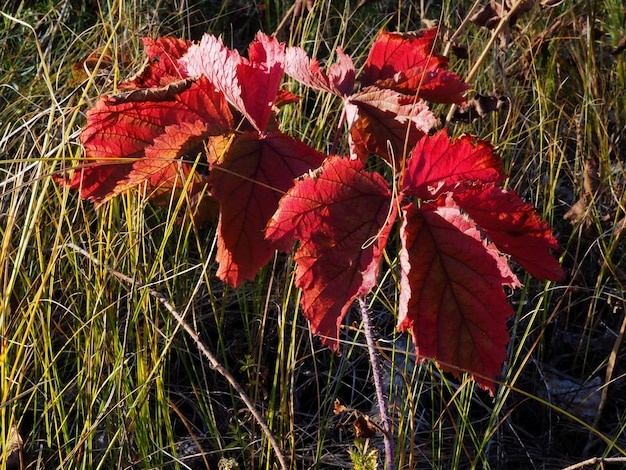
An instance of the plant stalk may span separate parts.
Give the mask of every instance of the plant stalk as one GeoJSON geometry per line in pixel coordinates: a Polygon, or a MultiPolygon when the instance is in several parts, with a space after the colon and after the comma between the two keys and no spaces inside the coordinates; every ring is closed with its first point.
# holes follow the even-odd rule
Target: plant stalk
{"type": "Polygon", "coordinates": [[[359,306],[363,323],[366,340],[374,382],[376,393],[377,402],[379,409],[383,434],[385,454],[385,470],[393,470],[395,467],[394,459],[395,455],[395,445],[393,436],[391,430],[391,423],[388,412],[388,401],[383,386],[381,374],[381,366],[378,353],[376,349],[376,344],[371,319],[370,310],[366,302],[365,298],[359,298],[359,306]]]}

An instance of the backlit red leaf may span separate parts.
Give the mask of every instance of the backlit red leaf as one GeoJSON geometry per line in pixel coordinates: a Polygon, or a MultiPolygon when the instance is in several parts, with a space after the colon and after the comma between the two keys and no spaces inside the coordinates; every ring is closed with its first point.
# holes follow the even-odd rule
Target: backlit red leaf
{"type": "Polygon", "coordinates": [[[438,123],[437,119],[422,101],[396,93],[392,90],[379,89],[375,87],[369,87],[349,97],[345,103],[347,122],[350,129],[350,149],[352,158],[357,158],[364,160],[370,153],[378,155],[390,161],[402,158],[406,153],[406,149],[410,149],[421,138],[438,123]]]}
{"type": "Polygon", "coordinates": [[[416,67],[424,67],[430,62],[434,67],[445,68],[448,62],[446,58],[434,54],[433,48],[437,33],[437,28],[432,28],[427,30],[415,33],[394,33],[383,30],[379,34],[371,48],[362,73],[359,79],[364,86],[371,85],[378,81],[393,78],[397,73],[409,70],[416,67]]]}
{"type": "Polygon", "coordinates": [[[491,241],[502,251],[509,254],[525,269],[536,278],[560,281],[564,280],[565,273],[551,252],[558,251],[559,245],[546,221],[541,220],[533,206],[524,202],[515,192],[506,191],[499,187],[492,185],[486,185],[477,188],[469,186],[462,191],[457,191],[452,195],[459,205],[485,232],[491,241]]]}
{"type": "MultiPolygon", "coordinates": [[[[194,124],[200,122],[205,128],[203,135],[217,135],[232,127],[232,117],[223,96],[215,91],[205,78],[200,78],[178,93],[159,95],[163,101],[150,101],[137,91],[128,92],[139,101],[130,100],[119,95],[102,97],[87,113],[87,122],[81,134],[81,140],[85,149],[86,161],[81,167],[76,169],[73,178],[67,183],[73,188],[80,188],[82,198],[86,198],[95,203],[100,204],[123,191],[129,184],[128,177],[136,160],[144,158],[146,149],[154,143],[157,138],[165,133],[167,127],[185,123],[194,124]]],[[[131,186],[142,182],[134,179],[131,186]]]]}
{"type": "Polygon", "coordinates": [[[355,69],[352,61],[350,57],[346,55],[340,47],[337,48],[337,62],[329,66],[327,74],[320,70],[318,61],[314,59],[310,59],[305,51],[299,47],[288,47],[286,53],[285,72],[292,77],[304,84],[312,88],[336,94],[342,96],[351,94],[353,90],[355,79],[355,69]]]}
{"type": "Polygon", "coordinates": [[[141,88],[162,87],[179,80],[187,78],[187,74],[183,72],[178,64],[178,60],[186,53],[192,42],[172,37],[163,37],[156,40],[147,37],[142,39],[147,57],[146,63],[140,72],[134,77],[120,83],[119,89],[134,89],[141,88]]]}
{"type": "Polygon", "coordinates": [[[503,284],[517,285],[518,281],[508,268],[505,260],[483,242],[479,232],[456,207],[424,204],[419,210],[412,203],[402,208],[404,219],[401,229],[402,250],[400,255],[401,271],[401,292],[398,325],[399,330],[411,330],[418,355],[421,359],[434,358],[442,367],[458,376],[460,371],[471,372],[480,386],[494,392],[495,384],[490,379],[498,376],[506,356],[506,346],[509,339],[505,320],[514,314],[503,290],[503,284]]]}
{"type": "Polygon", "coordinates": [[[225,95],[227,100],[244,115],[259,132],[266,131],[273,105],[276,99],[283,73],[285,57],[284,44],[259,32],[248,50],[248,59],[241,57],[236,50],[229,50],[223,43],[221,38],[206,34],[198,44],[192,45],[180,62],[185,71],[192,76],[204,75],[225,95]]]}
{"type": "Polygon", "coordinates": [[[339,328],[350,306],[356,297],[366,295],[375,285],[381,257],[388,235],[396,216],[392,196],[387,183],[381,175],[363,171],[363,162],[337,157],[330,157],[325,162],[321,170],[298,181],[282,200],[276,213],[268,225],[266,236],[283,247],[289,246],[294,238],[301,241],[294,258],[297,263],[296,285],[303,290],[301,305],[314,333],[322,336],[322,341],[334,349],[338,348],[339,328]]]}
{"type": "Polygon", "coordinates": [[[448,59],[433,52],[437,29],[431,29],[417,34],[404,34],[382,31],[377,38],[371,49],[364,67],[360,80],[364,86],[376,85],[382,88],[390,88],[405,94],[414,95],[429,101],[443,103],[456,103],[460,104],[464,102],[463,93],[468,89],[468,85],[461,81],[457,75],[446,70],[448,59]]]}
{"type": "Polygon", "coordinates": [[[209,181],[213,197],[221,203],[217,260],[219,264],[218,276],[236,288],[245,281],[254,279],[259,269],[272,258],[276,245],[264,239],[264,231],[267,223],[277,209],[280,198],[292,187],[294,179],[321,164],[325,156],[301,142],[283,134],[270,134],[263,136],[253,133],[246,133],[233,142],[221,161],[217,161],[212,167],[209,181]]]}
{"type": "Polygon", "coordinates": [[[419,141],[412,152],[404,176],[402,190],[407,194],[412,194],[424,199],[434,199],[444,191],[448,190],[460,181],[485,183],[501,181],[505,176],[503,172],[501,158],[495,154],[491,145],[485,141],[477,140],[470,136],[462,136],[452,143],[445,128],[432,136],[426,136],[419,141]]]}

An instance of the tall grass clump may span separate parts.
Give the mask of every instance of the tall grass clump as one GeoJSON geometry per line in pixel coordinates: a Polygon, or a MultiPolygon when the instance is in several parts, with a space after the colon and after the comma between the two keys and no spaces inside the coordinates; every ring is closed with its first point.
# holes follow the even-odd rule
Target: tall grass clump
{"type": "MultiPolygon", "coordinates": [[[[0,27],[0,469],[47,468],[77,469],[142,468],[278,468],[276,443],[290,468],[383,468],[382,438],[356,437],[354,422],[380,419],[360,316],[351,312],[342,331],[341,355],[331,354],[309,331],[299,312],[292,258],[278,254],[255,280],[234,291],[215,278],[215,224],[195,225],[182,195],[154,207],[141,191],[134,191],[96,208],[53,180],[78,163],[87,166],[78,138],[87,108],[142,66],[141,36],[169,35],[197,39],[206,31],[222,35],[226,44],[244,49],[259,28],[303,49],[325,63],[341,45],[362,67],[367,50],[380,29],[414,31],[435,20],[442,28],[442,49],[447,39],[467,48],[467,60],[451,54],[451,68],[462,77],[478,66],[469,92],[502,97],[502,108],[468,123],[450,122],[451,134],[471,133],[493,141],[511,177],[505,184],[535,205],[554,228],[562,247],[561,259],[569,278],[561,285],[523,277],[524,287],[509,294],[518,314],[509,323],[512,339],[497,395],[491,398],[469,379],[455,380],[429,362],[417,364],[410,338],[393,330],[398,308],[398,260],[387,255],[378,285],[368,301],[374,321],[396,447],[396,468],[599,468],[626,459],[625,375],[623,336],[626,328],[625,259],[626,72],[623,53],[612,53],[625,33],[623,5],[617,0],[542,2],[511,23],[508,45],[490,40],[492,32],[465,20],[481,7],[471,2],[376,1],[246,2],[116,0],[80,2],[35,0],[1,3],[0,27]]],[[[279,114],[281,129],[320,150],[328,152],[341,130],[336,96],[308,92],[287,78],[285,85],[302,98],[279,114]]],[[[435,108],[444,123],[450,107],[435,108]]]]}

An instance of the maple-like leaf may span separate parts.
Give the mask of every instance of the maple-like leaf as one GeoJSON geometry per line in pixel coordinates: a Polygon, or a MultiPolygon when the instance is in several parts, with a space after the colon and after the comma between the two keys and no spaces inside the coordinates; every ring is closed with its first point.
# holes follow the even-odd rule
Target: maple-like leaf
{"type": "Polygon", "coordinates": [[[289,248],[294,238],[300,241],[294,258],[297,263],[296,276],[296,285],[302,289],[302,308],[314,334],[322,335],[322,341],[337,350],[339,328],[352,302],[359,296],[364,296],[374,287],[382,253],[396,214],[388,184],[381,175],[363,171],[363,162],[337,157],[329,157],[315,174],[301,178],[281,201],[278,209],[268,224],[265,236],[283,248],[289,248]]]}
{"type": "Polygon", "coordinates": [[[312,88],[322,91],[326,91],[341,96],[350,95],[353,91],[355,80],[355,69],[351,58],[344,53],[341,47],[338,47],[336,51],[338,61],[328,67],[328,73],[323,72],[320,68],[317,60],[309,58],[305,50],[299,47],[288,47],[286,51],[285,68],[285,72],[292,77],[304,84],[312,88]]]}
{"type": "Polygon", "coordinates": [[[172,37],[163,37],[156,40],[149,38],[142,38],[147,58],[145,63],[141,71],[133,77],[123,81],[119,85],[119,89],[130,89],[163,87],[171,83],[182,79],[187,78],[187,74],[179,66],[178,61],[187,51],[192,42],[172,37]]]}
{"type": "Polygon", "coordinates": [[[218,276],[236,288],[246,280],[253,280],[259,269],[270,260],[276,248],[275,244],[264,239],[264,231],[267,223],[277,209],[280,198],[292,187],[294,179],[321,165],[325,155],[286,135],[278,133],[270,133],[265,136],[254,133],[244,133],[233,142],[225,155],[220,159],[213,162],[209,179],[212,196],[221,203],[218,231],[219,235],[217,259],[219,263],[218,276]]]}
{"type": "Polygon", "coordinates": [[[565,274],[556,258],[552,255],[552,251],[558,251],[559,245],[546,221],[541,220],[533,206],[524,202],[515,192],[507,191],[491,184],[477,187],[471,185],[453,193],[453,197],[459,205],[485,232],[489,239],[502,251],[509,254],[525,269],[536,278],[560,281],[564,280],[565,274]]]}
{"type": "MultiPolygon", "coordinates": [[[[177,87],[175,83],[163,88],[135,90],[122,95],[104,96],[87,113],[87,122],[81,134],[81,139],[86,155],[85,163],[76,169],[72,179],[66,183],[73,189],[80,189],[82,198],[88,199],[98,205],[136,185],[154,177],[155,172],[135,173],[132,181],[129,177],[137,160],[145,158],[147,149],[154,144],[157,138],[164,135],[168,127],[200,123],[203,130],[192,138],[193,144],[197,145],[197,138],[220,134],[232,127],[232,116],[224,98],[204,77],[197,80],[184,80],[185,87],[177,87]]],[[[171,160],[178,152],[171,146],[173,137],[170,132],[167,142],[168,149],[162,159],[171,160]]],[[[186,149],[188,140],[184,137],[179,143],[186,149]]],[[[152,152],[152,160],[158,157],[152,152]]]]}
{"type": "Polygon", "coordinates": [[[382,88],[390,88],[405,94],[414,95],[429,101],[443,103],[455,103],[460,104],[464,102],[463,94],[469,87],[455,74],[446,70],[448,59],[433,52],[437,32],[436,28],[414,34],[404,34],[381,31],[371,48],[362,73],[359,79],[363,86],[377,85],[382,88]]]}
{"type": "Polygon", "coordinates": [[[254,42],[250,44],[248,51],[248,59],[241,57],[237,51],[228,49],[223,43],[222,39],[208,34],[204,35],[199,44],[193,44],[179,62],[183,69],[191,76],[205,75],[236,109],[242,113],[259,133],[266,130],[284,71],[285,51],[284,44],[259,32],[254,42]]]}
{"type": "Polygon", "coordinates": [[[480,231],[448,200],[448,204],[423,204],[419,209],[412,203],[402,207],[404,218],[400,233],[402,248],[400,255],[401,273],[401,292],[399,308],[398,328],[402,331],[410,329],[419,359],[433,358],[444,368],[458,376],[460,370],[472,373],[479,385],[493,392],[496,385],[489,379],[499,375],[506,356],[506,346],[509,339],[505,320],[514,314],[503,290],[503,285],[519,285],[503,257],[482,241],[480,231]]]}
{"type": "Polygon", "coordinates": [[[376,87],[369,87],[345,99],[346,120],[350,131],[350,150],[352,158],[357,158],[364,160],[370,153],[378,155],[390,161],[402,158],[408,149],[412,148],[415,143],[438,124],[438,120],[424,103],[420,100],[400,94],[392,90],[380,89],[376,87]]]}
{"type": "Polygon", "coordinates": [[[411,153],[404,176],[402,189],[405,194],[412,194],[424,199],[433,199],[443,192],[448,190],[459,182],[474,182],[483,183],[498,182],[504,179],[501,158],[493,152],[493,147],[488,142],[476,139],[471,136],[464,135],[452,142],[447,133],[447,129],[443,129],[432,136],[426,136],[419,141],[411,153]]]}

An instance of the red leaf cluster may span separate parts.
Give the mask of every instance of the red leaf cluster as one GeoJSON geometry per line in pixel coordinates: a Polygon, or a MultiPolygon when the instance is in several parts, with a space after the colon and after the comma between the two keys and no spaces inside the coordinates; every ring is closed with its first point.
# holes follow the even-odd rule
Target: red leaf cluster
{"type": "Polygon", "coordinates": [[[505,178],[501,161],[489,143],[464,135],[452,141],[445,130],[430,133],[439,124],[426,102],[463,103],[467,85],[447,69],[448,59],[434,53],[436,29],[413,34],[381,32],[373,44],[359,78],[351,58],[340,48],[326,71],[300,47],[289,47],[259,32],[244,57],[224,45],[221,39],[207,34],[197,45],[173,38],[144,39],[148,62],[139,75],[120,84],[123,94],[102,97],[89,111],[81,137],[86,157],[65,183],[98,205],[134,187],[143,186],[154,200],[173,197],[184,190],[197,200],[201,214],[219,204],[217,276],[236,287],[253,278],[278,249],[290,253],[295,241],[296,284],[302,291],[302,309],[312,328],[331,348],[338,349],[341,324],[354,299],[365,297],[375,286],[386,243],[398,220],[400,285],[398,329],[411,331],[419,358],[434,358],[445,370],[471,372],[481,386],[493,392],[508,342],[506,319],[514,313],[507,302],[503,286],[516,287],[520,283],[508,264],[511,258],[539,279],[563,280],[564,274],[551,252],[559,248],[546,223],[518,195],[497,185],[505,178]],[[312,89],[339,96],[348,130],[350,157],[328,156],[279,131],[274,114],[278,106],[298,100],[296,96],[280,88],[284,72],[312,89]],[[365,170],[365,161],[371,153],[386,160],[399,175],[389,182],[382,174],[365,170]]]}
{"type": "Polygon", "coordinates": [[[433,52],[437,30],[433,29],[417,34],[401,34],[382,31],[372,46],[359,80],[364,89],[354,90],[356,72],[352,61],[340,47],[336,50],[338,61],[329,66],[327,74],[321,70],[317,61],[309,59],[305,51],[297,47],[287,47],[286,73],[309,87],[341,96],[344,102],[344,111],[349,128],[351,157],[365,160],[370,153],[390,160],[401,160],[420,138],[436,126],[438,122],[424,101],[460,104],[464,102],[463,93],[469,87],[458,76],[446,70],[448,59],[433,52]]]}

